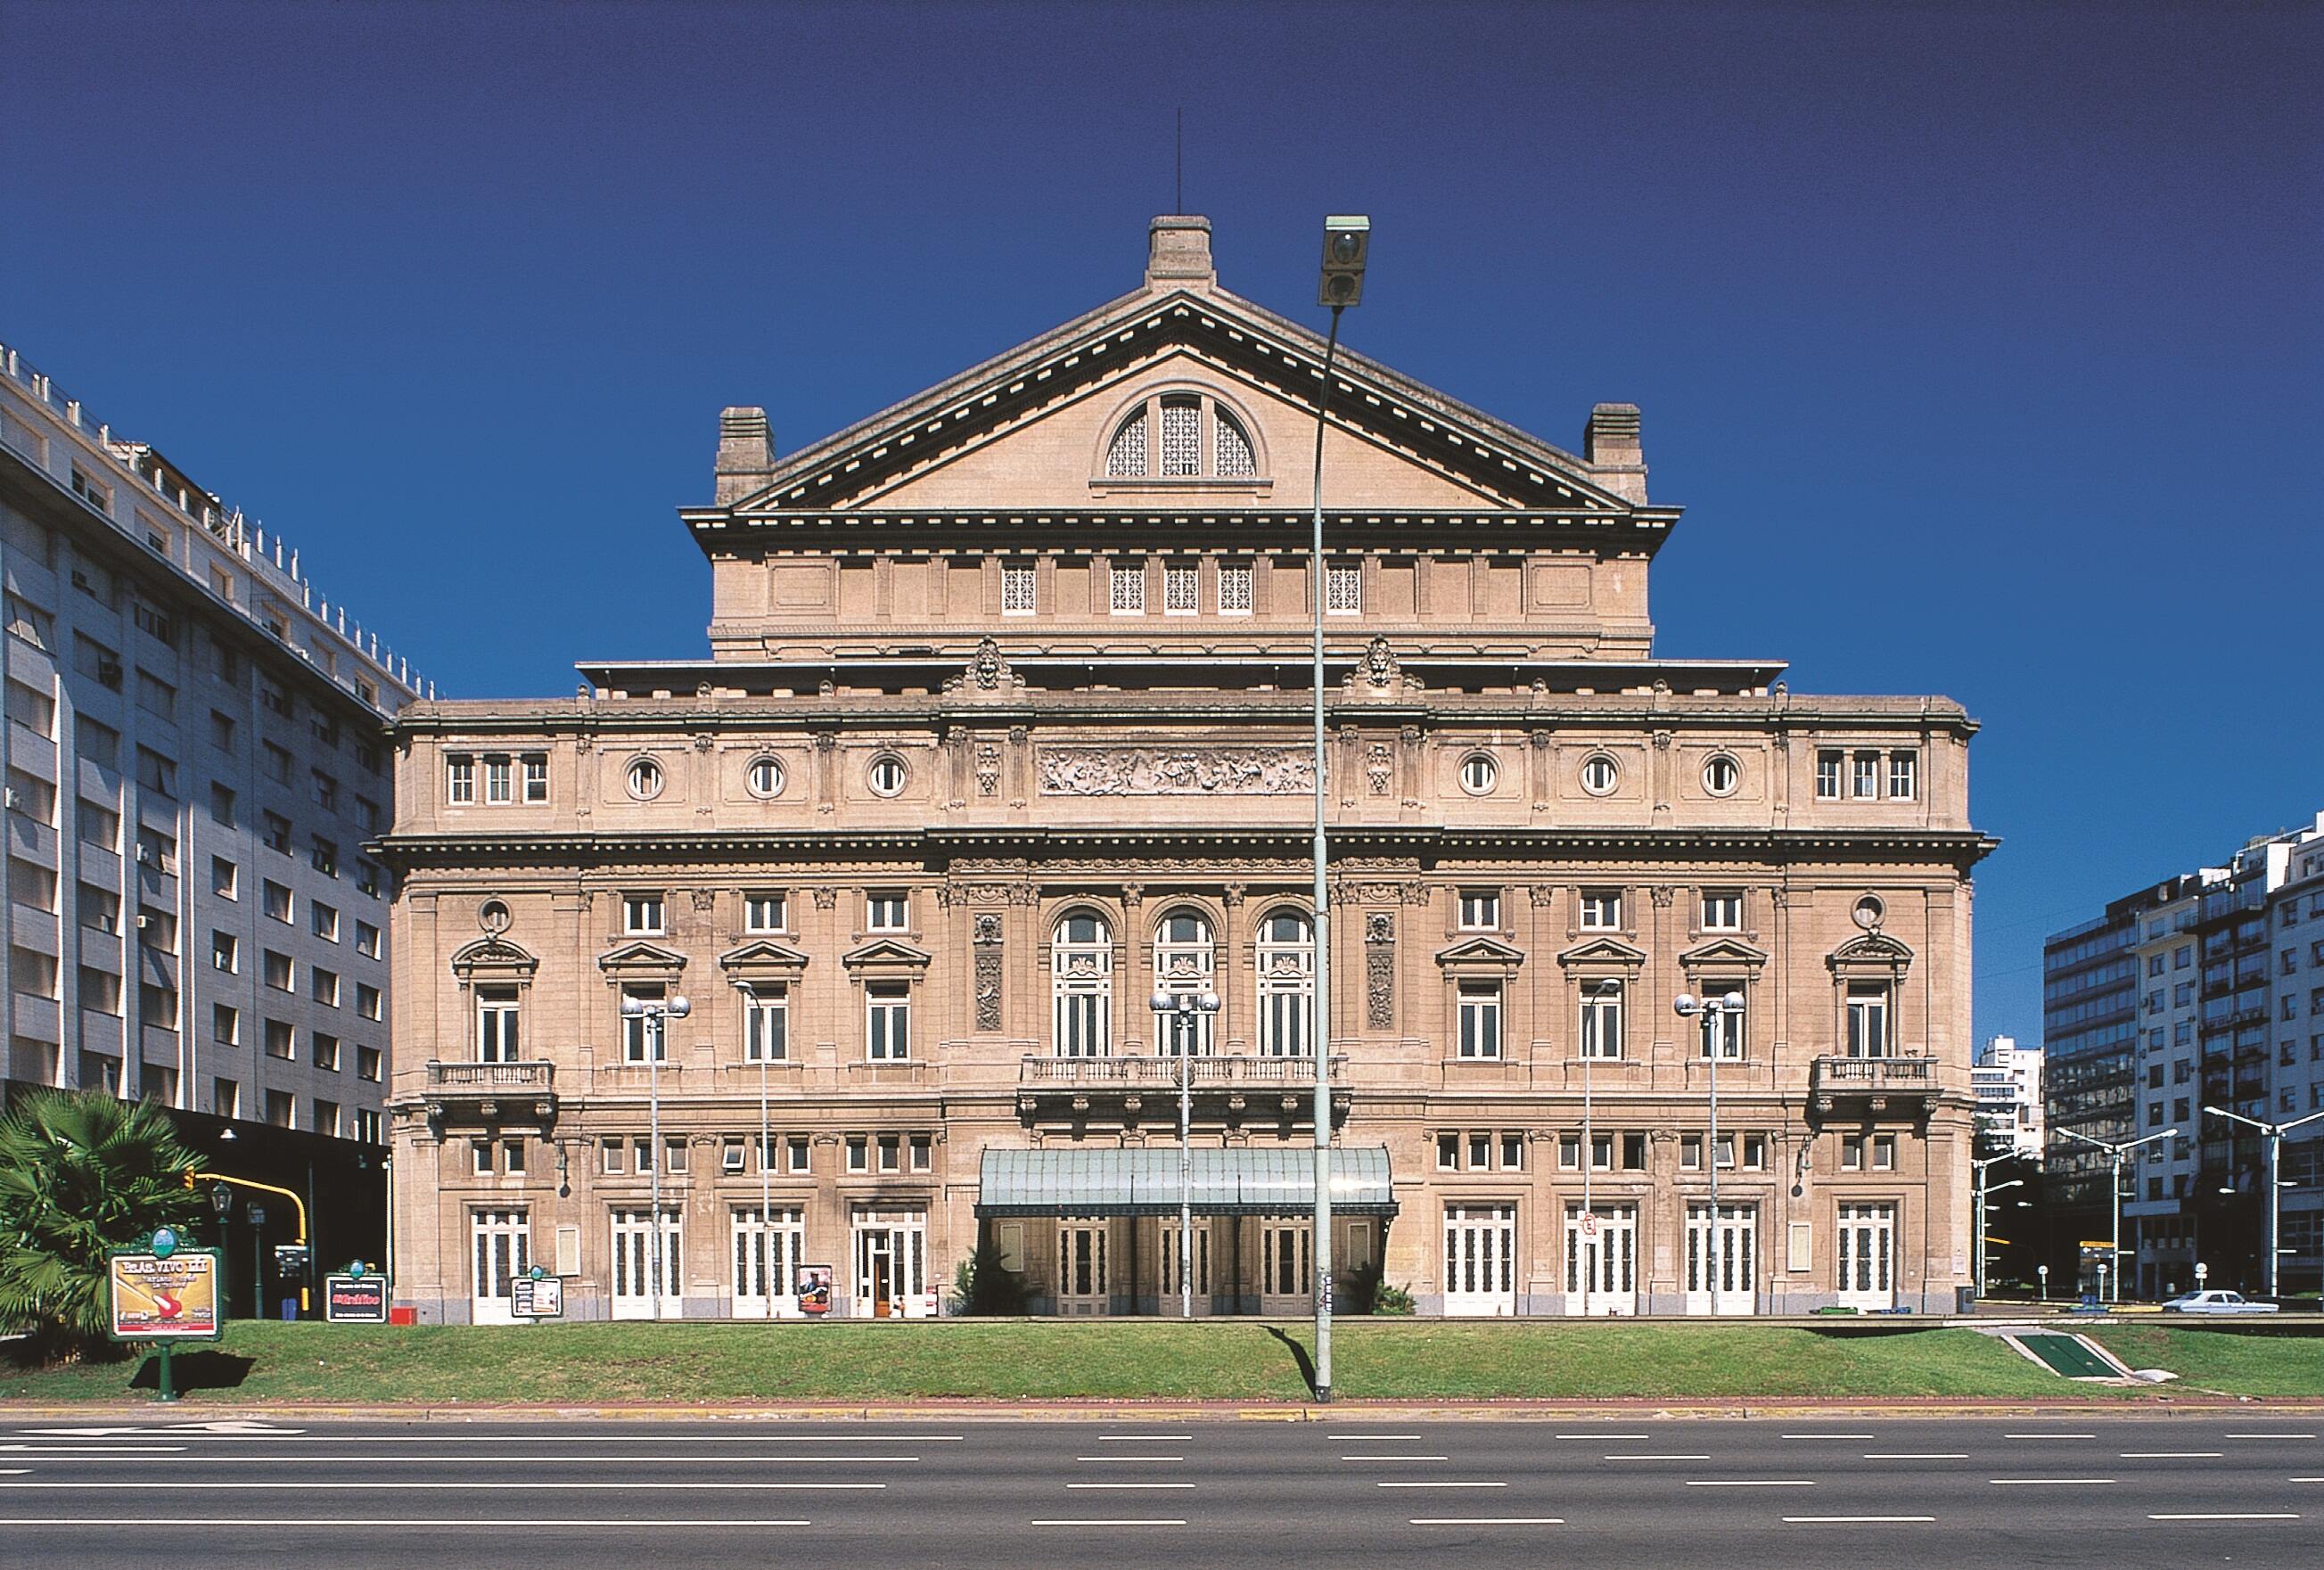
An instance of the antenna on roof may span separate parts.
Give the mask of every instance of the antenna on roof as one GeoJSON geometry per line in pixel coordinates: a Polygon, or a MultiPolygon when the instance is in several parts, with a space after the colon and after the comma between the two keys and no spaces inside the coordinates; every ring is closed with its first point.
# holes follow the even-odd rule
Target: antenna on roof
{"type": "Polygon", "coordinates": [[[1184,112],[1182,105],[1176,111],[1176,180],[1173,216],[1184,216],[1183,188],[1184,164],[1184,112]]]}

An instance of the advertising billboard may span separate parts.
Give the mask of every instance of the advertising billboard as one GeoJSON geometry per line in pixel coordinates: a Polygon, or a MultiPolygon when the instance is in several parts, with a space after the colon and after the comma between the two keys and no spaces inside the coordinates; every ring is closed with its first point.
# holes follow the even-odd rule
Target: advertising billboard
{"type": "Polygon", "coordinates": [[[219,1251],[180,1248],[166,1253],[139,1251],[117,1251],[108,1257],[110,1334],[116,1340],[218,1340],[223,1333],[223,1307],[220,1295],[222,1267],[219,1251]]]}

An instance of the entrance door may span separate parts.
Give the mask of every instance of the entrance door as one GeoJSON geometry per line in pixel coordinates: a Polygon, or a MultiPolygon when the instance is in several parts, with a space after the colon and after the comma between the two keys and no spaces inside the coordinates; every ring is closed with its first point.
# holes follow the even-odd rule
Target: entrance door
{"type": "Polygon", "coordinates": [[[1842,1204],[1838,1210],[1839,1305],[1866,1311],[1886,1310],[1895,1307],[1894,1255],[1895,1233],[1895,1206],[1891,1205],[1842,1204]]]}
{"type": "Polygon", "coordinates": [[[1313,1222],[1304,1221],[1263,1221],[1260,1236],[1261,1243],[1259,1310],[1262,1315],[1302,1314],[1313,1309],[1313,1222]]]}
{"type": "Polygon", "coordinates": [[[1074,1316],[1102,1316],[1110,1313],[1110,1224],[1102,1219],[1062,1221],[1058,1228],[1057,1314],[1074,1316]]]}
{"type": "Polygon", "coordinates": [[[655,1299],[656,1272],[653,1228],[649,1208],[615,1209],[612,1215],[611,1314],[614,1319],[679,1318],[683,1313],[681,1224],[678,1210],[665,1208],[662,1217],[659,1278],[660,1307],[657,1316],[655,1299]]]}
{"type": "Polygon", "coordinates": [[[800,1209],[779,1206],[763,1214],[756,1205],[732,1209],[733,1312],[736,1319],[799,1316],[796,1286],[803,1255],[803,1225],[800,1209]]]}
{"type": "Polygon", "coordinates": [[[1510,1316],[1516,1313],[1514,1274],[1515,1205],[1447,1206],[1444,1225],[1444,1313],[1449,1316],[1510,1316]]]}
{"type": "Polygon", "coordinates": [[[1715,1283],[1716,1312],[1722,1316],[1748,1316],[1756,1313],[1757,1248],[1756,1206],[1721,1205],[1715,1240],[1708,1204],[1689,1205],[1686,1251],[1686,1313],[1712,1314],[1715,1283]]]}
{"type": "Polygon", "coordinates": [[[926,1216],[921,1211],[865,1211],[858,1213],[855,1224],[855,1315],[872,1317],[922,1317],[933,1312],[927,1299],[925,1270],[926,1216]]]}
{"type": "Polygon", "coordinates": [[[522,1208],[472,1212],[473,1271],[471,1321],[477,1324],[511,1324],[516,1322],[511,1309],[512,1279],[530,1270],[529,1213],[522,1208]]]}
{"type": "MultiPolygon", "coordinates": [[[[1178,1314],[1183,1298],[1179,1269],[1181,1233],[1176,1217],[1164,1218],[1157,1226],[1157,1257],[1160,1261],[1160,1313],[1166,1316],[1178,1314]]],[[[1213,1287],[1211,1223],[1206,1218],[1194,1222],[1190,1242],[1192,1262],[1191,1278],[1193,1312],[1198,1316],[1211,1313],[1213,1287]]]]}
{"type": "Polygon", "coordinates": [[[1565,1312],[1570,1316],[1628,1316],[1637,1313],[1635,1273],[1636,1251],[1636,1206],[1631,1205],[1593,1205],[1586,1214],[1577,1204],[1566,1207],[1565,1242],[1565,1312]]]}

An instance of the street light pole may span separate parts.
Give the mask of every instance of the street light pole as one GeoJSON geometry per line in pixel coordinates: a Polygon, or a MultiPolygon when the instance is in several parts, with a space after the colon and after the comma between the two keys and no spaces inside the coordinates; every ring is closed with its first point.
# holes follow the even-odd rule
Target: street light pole
{"type": "MultiPolygon", "coordinates": [[[[770,1200],[770,1141],[769,1093],[769,1058],[771,1043],[762,1036],[755,1044],[760,1062],[760,1094],[761,1137],[757,1154],[761,1178],[760,1248],[764,1282],[764,1317],[771,1320],[777,1287],[770,1200]]],[[[751,1016],[756,997],[755,991],[745,989],[745,1016],[751,1016]]],[[[757,1027],[762,1030],[766,1028],[761,1020],[757,1027]]],[[[746,1022],[746,1037],[750,1028],[746,1022]]]]}
{"type": "Polygon", "coordinates": [[[1704,1254],[1705,1268],[1709,1275],[1711,1317],[1720,1315],[1722,1224],[1718,1197],[1717,1066],[1729,1035],[1730,1020],[1741,1015],[1746,1002],[1742,993],[1731,991],[1718,998],[1697,998],[1682,993],[1674,1002],[1674,1011],[1688,1019],[1700,1013],[1704,1020],[1709,1067],[1708,1085],[1709,1108],[1706,1162],[1709,1176],[1710,1230],[1704,1254]]]}
{"type": "Polygon", "coordinates": [[[2204,1113],[2249,1125],[2260,1131],[2267,1138],[2267,1180],[2269,1195],[2269,1224],[2267,1233],[2266,1296],[2272,1300],[2277,1298],[2280,1240],[2280,1147],[2284,1132],[2324,1117],[2324,1112],[2314,1113],[2280,1124],[2259,1120],[2207,1104],[2202,1109],[2204,1113]]]}
{"type": "Polygon", "coordinates": [[[1216,993],[1175,993],[1157,989],[1148,1002],[1157,1018],[1157,1029],[1169,1029],[1179,1061],[1179,1157],[1181,1199],[1177,1256],[1182,1300],[1182,1318],[1192,1319],[1191,1169],[1191,1049],[1195,1015],[1215,1015],[1222,1004],[1216,993]]]}
{"type": "Polygon", "coordinates": [[[1326,217],[1318,301],[1333,311],[1319,391],[1314,466],[1310,596],[1313,611],[1312,679],[1312,726],[1314,819],[1312,847],[1314,956],[1314,1232],[1313,1242],[1315,1393],[1319,1404],[1332,1401],[1332,1271],[1330,1170],[1330,1020],[1324,660],[1324,619],[1329,572],[1323,552],[1323,473],[1328,404],[1341,313],[1360,300],[1370,226],[1368,217],[1335,215],[1326,217]]]}
{"type": "MultiPolygon", "coordinates": [[[[1594,1147],[1592,1122],[1592,1064],[1597,1054],[1605,1048],[1605,1023],[1603,1012],[1591,1014],[1592,1030],[1582,1041],[1583,1094],[1582,1145],[1582,1197],[1583,1215],[1580,1226],[1596,1230],[1591,1189],[1594,1147]]],[[[1582,1317],[1590,1316],[1594,1274],[1603,1262],[1608,1239],[1598,1237],[1595,1249],[1582,1251],[1583,1261],[1591,1267],[1582,1273],[1582,1317]]],[[[1618,1008],[1623,988],[1621,982],[1608,977],[1596,983],[1591,995],[1601,1002],[1613,1001],[1618,1008]]]]}
{"type": "Polygon", "coordinates": [[[2023,1179],[2015,1179],[1988,1187],[1985,1181],[1985,1168],[2010,1156],[1998,1156],[1972,1161],[1975,1198],[1974,1224],[1976,1230],[1974,1258],[1975,1296],[1980,1299],[1986,1295],[1987,1268],[1987,1232],[1989,1196],[2024,1185],[2023,1179]]]}
{"type": "Polygon", "coordinates": [[[659,1001],[624,995],[620,1005],[623,1017],[640,1019],[648,1055],[650,1094],[650,1212],[649,1232],[651,1246],[649,1286],[652,1299],[651,1316],[658,1321],[661,1318],[666,1276],[666,1236],[661,1211],[661,1173],[665,1159],[659,1123],[659,1067],[664,1052],[667,1018],[685,1018],[691,1012],[689,1001],[681,994],[659,1001]]]}
{"type": "Polygon", "coordinates": [[[2111,1281],[2112,1295],[2105,1299],[2110,1302],[2119,1301],[2121,1196],[2119,1178],[2126,1153],[2142,1145],[2175,1137],[2180,1131],[2176,1127],[2116,1144],[2061,1127],[2055,1128],[2057,1133],[2107,1151],[2110,1159],[2110,1185],[2112,1205],[2110,1251],[2111,1270],[2102,1273],[2101,1290],[2111,1281]]]}

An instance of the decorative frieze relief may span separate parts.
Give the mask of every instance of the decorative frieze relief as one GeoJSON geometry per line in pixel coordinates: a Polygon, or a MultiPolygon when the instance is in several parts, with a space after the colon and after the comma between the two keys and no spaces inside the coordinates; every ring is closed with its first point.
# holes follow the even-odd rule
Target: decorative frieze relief
{"type": "Polygon", "coordinates": [[[1366,998],[1368,1028],[1377,1030],[1391,1029],[1394,1023],[1394,984],[1395,955],[1392,947],[1375,947],[1367,950],[1366,957],[1366,998]]]}
{"type": "Polygon", "coordinates": [[[1041,748],[1038,753],[1038,790],[1046,796],[1312,795],[1314,786],[1314,759],[1303,748],[1269,746],[1165,747],[1102,747],[1060,746],[1041,748]]]}
{"type": "Polygon", "coordinates": [[[974,1000],[976,1030],[982,1032],[997,1032],[1002,1029],[1001,989],[1004,959],[997,947],[980,948],[974,957],[974,1000]]]}
{"type": "Polygon", "coordinates": [[[997,795],[1001,771],[1001,753],[998,744],[991,743],[979,743],[975,744],[973,766],[978,795],[983,798],[991,798],[997,795]]]}

